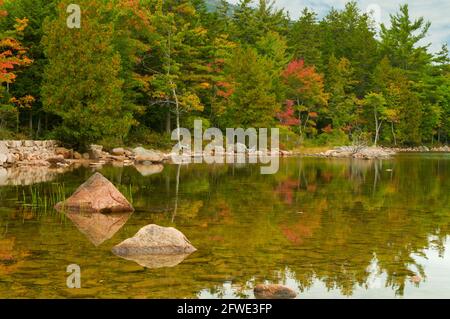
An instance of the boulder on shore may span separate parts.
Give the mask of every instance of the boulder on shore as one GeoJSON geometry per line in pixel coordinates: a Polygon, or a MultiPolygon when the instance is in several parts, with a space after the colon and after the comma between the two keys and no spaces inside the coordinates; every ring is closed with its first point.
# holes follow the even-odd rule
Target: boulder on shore
{"type": "Polygon", "coordinates": [[[113,253],[124,258],[136,258],[151,255],[187,255],[197,250],[184,235],[184,234],[172,227],[164,227],[153,224],[142,227],[133,237],[132,237],[125,240],[112,248],[113,253]]]}
{"type": "Polygon", "coordinates": [[[259,284],[255,286],[254,291],[255,297],[259,299],[292,299],[296,297],[297,293],[291,289],[285,286],[277,284],[259,284]]]}
{"type": "Polygon", "coordinates": [[[89,159],[96,160],[100,159],[102,157],[103,153],[103,146],[101,145],[99,145],[91,144],[88,152],[89,156],[89,159]]]}
{"type": "Polygon", "coordinates": [[[135,161],[138,162],[146,162],[159,163],[163,162],[164,158],[164,154],[161,153],[156,151],[150,150],[148,150],[142,147],[138,147],[132,150],[135,157],[135,161]]]}
{"type": "Polygon", "coordinates": [[[118,147],[120,148],[115,148],[111,150],[111,154],[117,156],[121,156],[125,155],[125,151],[124,148],[118,147]]]}
{"type": "Polygon", "coordinates": [[[112,183],[98,172],[93,175],[75,191],[73,195],[66,200],[55,205],[55,209],[59,211],[78,212],[108,213],[117,212],[130,212],[134,211],[133,207],[128,201],[112,183]]]}

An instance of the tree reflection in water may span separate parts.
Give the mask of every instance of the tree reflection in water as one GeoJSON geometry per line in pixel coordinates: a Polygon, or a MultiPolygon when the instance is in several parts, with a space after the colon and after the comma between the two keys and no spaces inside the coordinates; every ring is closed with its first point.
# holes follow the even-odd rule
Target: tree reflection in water
{"type": "MultiPolygon", "coordinates": [[[[49,270],[49,280],[58,282],[57,274],[52,280],[52,269],[57,273],[65,261],[78,262],[88,267],[101,269],[102,280],[108,284],[96,284],[99,275],[94,272],[86,274],[92,285],[84,292],[88,296],[172,298],[204,296],[252,297],[252,286],[265,281],[285,283],[307,296],[362,296],[374,293],[382,297],[402,296],[423,289],[431,296],[445,283],[437,281],[443,270],[427,273],[428,268],[438,261],[438,256],[428,263],[424,258],[435,252],[445,257],[445,239],[449,236],[450,214],[449,204],[450,174],[448,155],[407,155],[384,161],[366,161],[362,160],[297,158],[283,160],[277,175],[260,175],[258,165],[204,165],[166,166],[161,173],[143,176],[132,167],[122,168],[104,167],[101,172],[120,188],[132,189],[133,203],[136,211],[116,234],[96,248],[88,244],[72,224],[53,222],[57,217],[33,218],[38,222],[22,224],[22,215],[7,199],[21,193],[17,188],[0,188],[0,194],[6,207],[0,216],[0,223],[8,223],[8,233],[1,238],[15,238],[14,251],[28,253],[14,254],[24,267],[17,267],[11,272],[0,270],[8,278],[13,273],[19,290],[33,297],[37,285],[30,277],[28,264],[39,264],[49,270]],[[176,227],[186,235],[199,250],[174,267],[140,270],[140,266],[111,254],[110,248],[149,223],[176,227]],[[45,245],[41,247],[52,260],[33,254],[38,247],[30,238],[45,245]],[[420,276],[422,282],[410,283],[413,276],[420,276]],[[120,288],[126,283],[128,290],[120,288]]],[[[59,177],[64,180],[69,194],[92,173],[87,170],[78,170],[59,177]]],[[[45,296],[60,296],[69,294],[57,286],[56,290],[45,292],[45,296]]],[[[1,282],[0,292],[13,286],[1,282]]]]}

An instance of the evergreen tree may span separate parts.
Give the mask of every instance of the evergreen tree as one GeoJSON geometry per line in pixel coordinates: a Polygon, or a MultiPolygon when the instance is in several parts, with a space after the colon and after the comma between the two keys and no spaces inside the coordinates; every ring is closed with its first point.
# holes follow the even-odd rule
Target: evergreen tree
{"type": "Polygon", "coordinates": [[[251,48],[239,48],[235,49],[232,57],[228,60],[226,68],[227,80],[229,85],[223,99],[220,122],[223,127],[241,127],[270,128],[274,123],[275,116],[279,110],[275,96],[272,92],[272,80],[270,74],[266,71],[273,68],[272,62],[266,58],[259,55],[255,49],[251,48]]]}
{"type": "Polygon", "coordinates": [[[322,70],[322,54],[321,50],[322,42],[321,31],[317,19],[317,15],[316,13],[305,8],[300,17],[292,26],[289,33],[289,48],[293,54],[293,58],[297,60],[304,60],[307,65],[315,65],[320,70],[322,70]]]}
{"type": "Polygon", "coordinates": [[[45,71],[42,89],[42,97],[45,110],[54,114],[61,118],[61,123],[56,132],[57,137],[72,145],[84,147],[90,143],[99,141],[119,143],[126,135],[132,122],[131,112],[123,107],[122,81],[119,77],[121,66],[120,56],[113,48],[113,24],[101,20],[107,8],[101,0],[80,0],[79,4],[82,10],[81,21],[81,28],[68,28],[66,23],[67,17],[66,8],[70,2],[62,1],[58,6],[56,19],[49,19],[44,25],[44,32],[43,43],[48,62],[45,71]]]}
{"type": "Polygon", "coordinates": [[[398,67],[409,72],[421,71],[430,62],[431,58],[427,51],[429,45],[422,46],[418,44],[426,35],[431,25],[430,22],[425,22],[424,18],[422,17],[412,21],[409,12],[409,8],[407,4],[400,6],[400,12],[390,16],[390,28],[383,24],[381,26],[381,52],[388,57],[394,67],[398,67]]]}

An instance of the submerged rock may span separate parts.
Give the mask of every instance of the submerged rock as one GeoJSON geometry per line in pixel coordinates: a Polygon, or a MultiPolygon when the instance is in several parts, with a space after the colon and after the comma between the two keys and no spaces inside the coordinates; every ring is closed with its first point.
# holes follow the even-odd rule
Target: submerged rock
{"type": "Polygon", "coordinates": [[[81,213],[67,212],[66,215],[74,224],[79,230],[82,233],[96,246],[113,237],[115,233],[123,227],[128,220],[132,213],[133,212],[107,214],[97,213],[81,213]]]}
{"type": "Polygon", "coordinates": [[[125,240],[112,248],[113,253],[119,256],[135,260],[150,255],[187,255],[197,250],[182,233],[173,227],[164,227],[152,224],[142,228],[132,237],[125,240]]]}
{"type": "Polygon", "coordinates": [[[55,209],[59,211],[103,213],[120,212],[130,212],[134,211],[133,207],[109,180],[99,173],[95,173],[75,191],[73,195],[66,200],[55,205],[55,209]]]}
{"type": "Polygon", "coordinates": [[[277,284],[259,284],[255,286],[254,291],[255,297],[259,299],[292,299],[296,297],[297,293],[291,289],[285,286],[277,284]]]}

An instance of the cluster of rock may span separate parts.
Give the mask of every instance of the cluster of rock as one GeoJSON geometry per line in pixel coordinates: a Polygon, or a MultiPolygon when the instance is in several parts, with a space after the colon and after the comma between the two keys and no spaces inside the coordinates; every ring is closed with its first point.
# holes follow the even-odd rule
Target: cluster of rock
{"type": "Polygon", "coordinates": [[[92,161],[91,166],[97,166],[109,163],[120,163],[125,166],[136,164],[148,165],[156,163],[156,164],[164,162],[166,158],[165,154],[159,151],[149,150],[142,147],[138,147],[133,149],[121,148],[123,147],[114,148],[109,152],[105,151],[101,145],[91,145],[88,153],[80,154],[74,154],[74,159],[78,159],[80,158],[87,159],[92,161]]]}
{"type": "MultiPolygon", "coordinates": [[[[199,153],[192,150],[188,147],[182,147],[181,152],[183,156],[193,157],[210,156],[232,156],[236,155],[257,156],[278,156],[285,157],[294,155],[294,153],[290,151],[282,150],[276,148],[268,150],[258,150],[255,148],[248,148],[245,144],[241,143],[235,143],[230,149],[230,150],[222,146],[216,146],[210,151],[205,150],[199,153]]],[[[171,153],[166,155],[166,159],[174,155],[180,155],[171,153]]]]}
{"type": "Polygon", "coordinates": [[[442,152],[450,152],[450,147],[446,145],[445,146],[437,147],[430,148],[426,146],[411,147],[405,148],[395,148],[392,150],[395,150],[397,152],[442,152]]]}
{"type": "Polygon", "coordinates": [[[322,157],[346,158],[369,159],[379,159],[388,158],[396,154],[396,151],[387,148],[377,147],[363,147],[345,146],[341,146],[343,147],[338,147],[318,154],[314,154],[315,156],[322,157]]]}
{"type": "Polygon", "coordinates": [[[450,152],[450,148],[447,144],[446,146],[439,147],[435,147],[430,150],[433,152],[450,152]]]}
{"type": "Polygon", "coordinates": [[[59,146],[57,141],[51,140],[40,141],[24,140],[7,140],[5,141],[0,141],[0,167],[25,166],[36,166],[67,167],[77,162],[84,161],[91,161],[90,165],[95,166],[113,162],[119,162],[124,165],[143,164],[161,163],[167,159],[167,156],[161,152],[138,147],[134,149],[118,148],[114,148],[109,152],[105,151],[101,145],[91,145],[88,152],[81,154],[79,152],[59,146]]]}
{"type": "Polygon", "coordinates": [[[48,159],[54,157],[57,146],[57,142],[52,140],[41,141],[23,140],[4,140],[0,142],[0,166],[6,167],[15,166],[27,166],[31,165],[36,166],[50,166],[48,159]]]}

